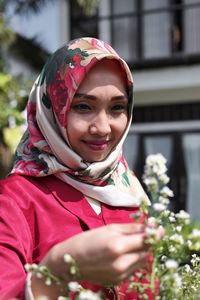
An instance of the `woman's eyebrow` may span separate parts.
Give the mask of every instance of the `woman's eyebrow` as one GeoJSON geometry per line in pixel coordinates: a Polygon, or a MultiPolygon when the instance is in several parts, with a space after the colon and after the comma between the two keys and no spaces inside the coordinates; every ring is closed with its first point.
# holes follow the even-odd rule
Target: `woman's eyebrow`
{"type": "Polygon", "coordinates": [[[96,99],[97,97],[93,95],[85,93],[77,93],[73,96],[76,98],[85,98],[92,99],[96,99]]]}
{"type": "Polygon", "coordinates": [[[111,99],[117,100],[121,100],[128,101],[128,96],[126,95],[119,95],[117,96],[113,96],[113,98],[111,99]]]}
{"type": "MultiPolygon", "coordinates": [[[[97,99],[97,97],[93,95],[85,93],[77,93],[73,96],[76,98],[81,98],[79,99],[84,98],[85,98],[93,100],[93,99],[97,99]]],[[[118,96],[113,96],[112,99],[115,100],[121,100],[128,101],[128,96],[126,95],[116,95],[118,96]]]]}

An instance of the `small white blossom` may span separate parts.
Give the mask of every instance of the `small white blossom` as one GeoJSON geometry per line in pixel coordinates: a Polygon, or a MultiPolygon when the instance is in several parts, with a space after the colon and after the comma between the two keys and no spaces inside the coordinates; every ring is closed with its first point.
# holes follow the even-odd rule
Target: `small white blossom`
{"type": "Polygon", "coordinates": [[[176,286],[179,288],[182,286],[182,280],[179,274],[178,273],[174,273],[174,275],[173,275],[176,286]]]}
{"type": "Polygon", "coordinates": [[[163,217],[169,217],[171,214],[169,210],[167,208],[164,212],[163,210],[162,216],[163,214],[163,217]]]}
{"type": "Polygon", "coordinates": [[[151,186],[158,187],[158,184],[157,180],[153,177],[145,177],[143,181],[146,185],[147,186],[151,186]]]}
{"type": "Polygon", "coordinates": [[[81,287],[81,285],[77,282],[74,281],[73,283],[73,281],[68,283],[68,287],[71,292],[76,292],[80,291],[81,287]]]}
{"type": "Polygon", "coordinates": [[[165,265],[168,270],[169,269],[177,269],[178,268],[178,264],[175,260],[169,259],[165,262],[165,265]]]}
{"type": "Polygon", "coordinates": [[[175,223],[176,221],[175,217],[172,215],[169,216],[169,220],[171,223],[175,223]]]}
{"type": "Polygon", "coordinates": [[[42,278],[43,276],[41,273],[37,272],[36,273],[36,277],[38,278],[42,278]]]}
{"type": "Polygon", "coordinates": [[[192,270],[190,266],[191,265],[186,264],[184,267],[186,273],[188,273],[192,272],[192,270]]]}
{"type": "Polygon", "coordinates": [[[159,180],[161,184],[166,185],[169,181],[170,180],[168,176],[166,174],[162,174],[159,176],[159,180]]]}
{"type": "Polygon", "coordinates": [[[161,196],[159,196],[159,199],[158,199],[160,203],[164,204],[165,205],[169,205],[170,202],[168,198],[161,196]]]}
{"type": "Polygon", "coordinates": [[[49,286],[53,283],[52,282],[51,278],[46,278],[45,283],[48,287],[49,286]]]}
{"type": "Polygon", "coordinates": [[[161,227],[157,228],[151,227],[147,227],[145,228],[145,232],[146,232],[148,237],[147,240],[148,242],[148,239],[150,243],[155,243],[159,241],[161,236],[161,227]]]}
{"type": "Polygon", "coordinates": [[[175,234],[171,236],[170,239],[170,240],[180,244],[183,245],[184,244],[184,240],[182,236],[178,234],[175,234]]]}
{"type": "Polygon", "coordinates": [[[175,230],[178,232],[181,232],[182,228],[182,226],[176,226],[175,230]]]}
{"type": "Polygon", "coordinates": [[[73,261],[72,256],[68,254],[65,254],[64,257],[64,262],[68,263],[72,263],[73,261]]]}
{"type": "Polygon", "coordinates": [[[180,212],[175,215],[177,219],[184,220],[186,221],[190,219],[190,215],[186,212],[184,210],[180,210],[180,212]]]}
{"type": "Polygon", "coordinates": [[[166,186],[164,186],[161,190],[160,192],[162,196],[171,197],[175,196],[174,195],[173,191],[168,187],[166,186]]]}
{"type": "Polygon", "coordinates": [[[153,205],[153,209],[156,211],[164,211],[166,209],[166,205],[165,205],[161,203],[154,203],[153,205]]]}
{"type": "Polygon", "coordinates": [[[156,218],[154,217],[149,217],[147,221],[148,226],[154,226],[156,223],[156,218]]]}
{"type": "Polygon", "coordinates": [[[192,258],[191,263],[193,261],[200,262],[200,257],[196,254],[192,254],[192,258]]]}
{"type": "Polygon", "coordinates": [[[190,238],[200,238],[200,230],[196,229],[193,229],[192,234],[191,232],[190,238]]]}
{"type": "Polygon", "coordinates": [[[161,260],[162,262],[166,262],[167,258],[167,256],[163,255],[161,258],[161,260]]]}
{"type": "Polygon", "coordinates": [[[164,174],[167,170],[166,166],[163,164],[156,164],[152,167],[153,173],[157,174],[157,176],[160,176],[164,174]]]}
{"type": "Polygon", "coordinates": [[[172,253],[176,253],[177,251],[176,247],[175,247],[172,245],[170,245],[169,248],[169,252],[172,253]]]}
{"type": "Polygon", "coordinates": [[[97,293],[95,293],[90,290],[84,290],[80,292],[79,296],[79,300],[102,300],[99,294],[97,293]]]}
{"type": "Polygon", "coordinates": [[[156,154],[154,155],[149,155],[146,159],[146,163],[147,167],[151,167],[154,173],[158,175],[164,174],[165,173],[167,169],[165,163],[166,165],[166,160],[162,154],[156,154]]]}

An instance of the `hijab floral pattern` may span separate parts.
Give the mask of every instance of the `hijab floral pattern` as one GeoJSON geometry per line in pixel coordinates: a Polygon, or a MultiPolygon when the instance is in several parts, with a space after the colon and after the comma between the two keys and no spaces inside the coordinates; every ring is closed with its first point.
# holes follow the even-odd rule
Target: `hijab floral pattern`
{"type": "Polygon", "coordinates": [[[72,41],[68,44],[59,49],[50,57],[33,86],[28,100],[27,109],[28,127],[17,148],[13,168],[11,172],[29,176],[39,177],[53,174],[68,184],[81,191],[86,196],[114,206],[138,206],[141,198],[145,195],[140,183],[128,168],[122,153],[122,146],[131,124],[131,119],[133,104],[132,92],[133,86],[132,75],[129,68],[126,63],[115,51],[111,46],[100,40],[93,38],[80,38],[72,41]],[[90,163],[85,161],[70,147],[66,133],[67,123],[67,113],[69,110],[74,96],[80,84],[93,66],[101,60],[106,58],[118,61],[122,70],[126,75],[127,91],[129,99],[129,119],[127,127],[120,141],[106,159],[100,162],[96,162],[90,163]]]}

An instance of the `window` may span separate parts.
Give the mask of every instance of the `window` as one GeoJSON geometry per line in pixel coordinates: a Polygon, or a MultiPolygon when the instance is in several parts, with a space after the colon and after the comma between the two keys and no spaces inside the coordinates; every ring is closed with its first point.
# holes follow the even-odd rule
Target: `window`
{"type": "Polygon", "coordinates": [[[179,60],[183,63],[185,58],[200,61],[200,0],[126,0],[125,2],[120,0],[101,0],[96,11],[90,16],[86,17],[74,1],[70,1],[71,5],[71,38],[83,36],[89,36],[98,37],[110,43],[129,64],[133,63],[135,67],[144,66],[150,62],[156,64],[157,60],[159,65],[163,63],[178,62],[179,60]]]}

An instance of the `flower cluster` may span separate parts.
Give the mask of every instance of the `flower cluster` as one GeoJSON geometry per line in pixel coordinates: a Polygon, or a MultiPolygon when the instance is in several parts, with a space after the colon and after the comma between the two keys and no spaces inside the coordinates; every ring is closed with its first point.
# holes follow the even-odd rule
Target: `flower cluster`
{"type": "MultiPolygon", "coordinates": [[[[69,281],[67,284],[63,282],[60,278],[52,274],[50,270],[45,266],[44,265],[30,264],[26,264],[25,267],[26,271],[29,272],[33,273],[39,278],[43,278],[45,282],[46,285],[49,286],[53,284],[60,286],[61,295],[56,299],[59,300],[68,300],[72,299],[77,300],[103,300],[101,293],[102,292],[96,292],[96,293],[88,289],[83,288],[81,284],[80,284],[76,281],[69,281]],[[64,284],[65,288],[62,288],[64,284]]],[[[68,264],[70,277],[72,277],[78,279],[79,277],[79,271],[75,261],[71,255],[65,253],[64,258],[64,262],[68,264]]]]}
{"type": "Polygon", "coordinates": [[[141,206],[142,212],[148,212],[149,217],[147,221],[147,232],[149,237],[146,241],[152,245],[153,262],[152,271],[149,280],[151,289],[154,291],[155,287],[155,279],[159,279],[159,293],[155,294],[155,300],[195,300],[199,299],[200,289],[200,225],[192,221],[189,214],[182,210],[178,213],[174,213],[168,209],[170,202],[170,198],[173,197],[173,193],[167,185],[169,182],[169,178],[166,174],[167,169],[166,164],[166,159],[160,154],[149,155],[146,160],[143,178],[144,184],[146,185],[149,197],[152,203],[150,207],[143,204],[141,206]],[[156,226],[163,226],[165,231],[164,237],[159,242],[156,236],[156,226]]]}

